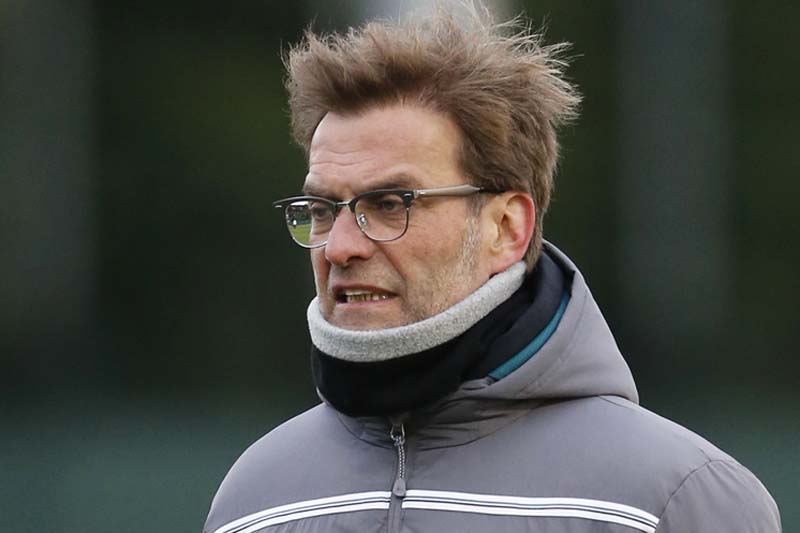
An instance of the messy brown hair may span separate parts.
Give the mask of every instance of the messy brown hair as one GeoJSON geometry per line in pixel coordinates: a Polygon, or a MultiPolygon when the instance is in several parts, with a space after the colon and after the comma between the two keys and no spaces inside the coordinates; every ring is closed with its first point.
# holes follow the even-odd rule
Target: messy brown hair
{"type": "Polygon", "coordinates": [[[432,13],[415,13],[399,21],[371,22],[345,33],[318,34],[309,29],[300,43],[289,50],[285,57],[293,134],[296,141],[308,152],[315,129],[327,112],[358,113],[377,106],[409,103],[443,113],[454,121],[462,132],[460,162],[467,179],[475,185],[526,192],[532,196],[536,209],[534,235],[525,258],[530,270],[541,252],[542,222],[550,200],[559,149],[555,127],[575,117],[580,98],[576,90],[564,77],[566,62],[562,57],[566,43],[543,45],[540,33],[535,32],[519,17],[506,22],[496,23],[486,9],[463,3],[459,9],[439,7],[432,13]]]}

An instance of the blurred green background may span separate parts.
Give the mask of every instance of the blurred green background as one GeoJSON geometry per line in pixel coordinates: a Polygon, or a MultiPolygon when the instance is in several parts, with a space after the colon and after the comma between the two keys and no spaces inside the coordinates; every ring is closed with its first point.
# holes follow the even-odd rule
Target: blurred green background
{"type": "MultiPolygon", "coordinates": [[[[271,200],[298,192],[305,172],[302,153],[290,143],[280,54],[313,18],[316,29],[340,29],[374,15],[396,15],[421,1],[110,1],[0,0],[0,528],[2,532],[200,531],[215,488],[240,452],[269,428],[317,402],[310,378],[305,309],[313,293],[306,253],[292,245],[271,200]]],[[[563,159],[545,234],[581,266],[636,376],[644,405],[708,437],[753,470],[778,500],[786,531],[800,530],[800,403],[798,399],[800,266],[800,97],[800,4],[736,0],[688,2],[505,1],[495,7],[504,17],[525,10],[536,26],[546,22],[548,40],[573,42],[570,76],[585,95],[581,120],[562,131],[563,159]]]]}

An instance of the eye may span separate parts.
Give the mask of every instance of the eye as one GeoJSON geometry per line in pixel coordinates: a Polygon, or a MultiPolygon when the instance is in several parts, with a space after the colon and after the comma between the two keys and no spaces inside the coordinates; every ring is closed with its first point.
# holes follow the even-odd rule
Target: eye
{"type": "Polygon", "coordinates": [[[401,197],[394,194],[385,194],[371,199],[370,204],[370,209],[383,214],[394,214],[405,209],[405,207],[401,197]]]}
{"type": "Polygon", "coordinates": [[[320,202],[312,202],[309,207],[310,214],[312,219],[319,221],[329,219],[331,212],[331,208],[327,205],[320,202]]]}

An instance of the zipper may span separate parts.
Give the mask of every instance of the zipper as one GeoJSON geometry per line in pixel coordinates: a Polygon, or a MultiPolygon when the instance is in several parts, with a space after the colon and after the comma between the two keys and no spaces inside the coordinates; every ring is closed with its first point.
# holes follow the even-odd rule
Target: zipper
{"type": "Polygon", "coordinates": [[[406,494],[406,448],[405,429],[401,419],[390,419],[391,427],[389,434],[395,448],[397,456],[397,465],[396,472],[392,487],[387,527],[389,533],[399,532],[402,504],[402,500],[406,494]]]}
{"type": "Polygon", "coordinates": [[[393,485],[392,494],[400,498],[404,497],[406,493],[406,458],[405,435],[404,425],[400,422],[395,422],[391,427],[390,436],[396,449],[398,458],[396,476],[393,485]]]}

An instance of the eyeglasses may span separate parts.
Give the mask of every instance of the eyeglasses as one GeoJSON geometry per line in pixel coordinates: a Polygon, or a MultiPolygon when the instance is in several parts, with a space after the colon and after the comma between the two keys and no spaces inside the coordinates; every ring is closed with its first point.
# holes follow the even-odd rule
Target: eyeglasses
{"type": "Polygon", "coordinates": [[[275,208],[284,209],[287,227],[293,240],[302,247],[310,249],[321,247],[326,244],[335,220],[342,208],[348,207],[353,214],[360,229],[367,237],[376,242],[387,242],[399,239],[406,233],[409,223],[409,214],[413,201],[419,198],[438,197],[465,197],[480,193],[498,194],[505,191],[464,184],[437,188],[412,190],[406,189],[382,189],[365,192],[345,201],[337,201],[315,196],[301,196],[286,198],[272,203],[275,208]]]}

